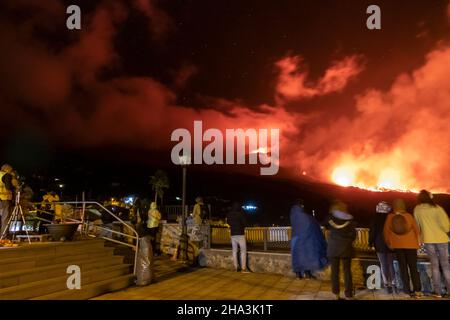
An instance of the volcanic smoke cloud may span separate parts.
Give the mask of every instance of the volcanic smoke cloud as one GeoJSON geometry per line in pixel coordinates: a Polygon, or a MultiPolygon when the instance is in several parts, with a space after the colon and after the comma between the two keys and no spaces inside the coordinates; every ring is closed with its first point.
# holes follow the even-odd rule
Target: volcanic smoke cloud
{"type": "Polygon", "coordinates": [[[192,65],[186,65],[178,71],[172,88],[151,76],[128,76],[119,72],[122,62],[114,44],[119,29],[132,10],[138,10],[147,17],[153,43],[168,41],[175,27],[172,19],[153,2],[145,0],[102,2],[87,16],[84,29],[79,33],[65,33],[65,40],[55,42],[56,30],[65,24],[65,8],[60,1],[48,0],[44,1],[3,1],[0,5],[0,38],[3,44],[0,53],[0,105],[2,109],[1,126],[14,129],[18,122],[21,126],[40,128],[61,143],[82,146],[98,146],[107,144],[143,146],[150,149],[170,150],[173,144],[170,140],[170,133],[177,128],[192,128],[193,120],[202,120],[205,128],[255,128],[279,128],[282,136],[280,144],[281,166],[296,176],[303,174],[318,180],[362,187],[413,190],[421,188],[450,192],[448,181],[450,173],[450,46],[443,42],[428,54],[422,66],[410,73],[399,74],[388,90],[367,89],[354,96],[355,103],[351,111],[333,112],[333,117],[328,115],[331,105],[317,106],[315,112],[305,112],[286,107],[293,101],[309,102],[321,97],[344,94],[349,83],[356,81],[365,70],[365,58],[359,54],[349,54],[338,59],[331,59],[326,70],[318,77],[312,78],[307,70],[308,64],[300,54],[288,53],[273,64],[266,65],[277,73],[273,93],[275,103],[265,103],[256,107],[218,97],[209,99],[211,106],[205,110],[177,103],[178,91],[201,70],[192,65]],[[26,11],[34,15],[23,15],[26,11]]]}

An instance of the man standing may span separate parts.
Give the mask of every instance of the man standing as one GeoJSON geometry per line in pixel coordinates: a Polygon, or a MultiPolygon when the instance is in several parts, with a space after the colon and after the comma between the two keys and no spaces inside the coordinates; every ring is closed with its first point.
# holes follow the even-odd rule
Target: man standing
{"type": "MultiPolygon", "coordinates": [[[[1,229],[0,236],[4,234],[4,232],[7,227],[8,220],[10,216],[11,212],[11,207],[14,187],[13,180],[13,174],[12,176],[13,169],[10,165],[6,164],[1,167],[0,172],[0,205],[1,225],[1,229]]],[[[8,233],[6,231],[5,235],[8,233]]]]}
{"type": "Polygon", "coordinates": [[[151,244],[153,252],[153,255],[159,255],[159,251],[156,247],[157,243],[157,239],[161,217],[161,214],[157,208],[157,206],[156,202],[152,202],[150,206],[150,210],[148,212],[148,216],[147,227],[149,231],[151,239],[151,244]]]}
{"type": "Polygon", "coordinates": [[[194,206],[193,212],[192,214],[194,221],[197,226],[200,226],[202,223],[203,218],[202,215],[202,207],[204,206],[203,199],[200,197],[198,197],[195,199],[196,203],[194,206]]]}
{"type": "Polygon", "coordinates": [[[246,244],[245,233],[245,229],[246,223],[244,213],[242,212],[240,204],[238,202],[234,202],[232,206],[231,210],[227,215],[227,222],[230,226],[231,232],[231,238],[233,261],[234,267],[236,271],[239,271],[238,266],[238,247],[239,245],[241,259],[240,264],[242,273],[248,273],[247,268],[246,262],[247,256],[246,244]]]}
{"type": "Polygon", "coordinates": [[[421,242],[425,244],[425,248],[431,263],[433,286],[433,297],[442,298],[441,278],[441,269],[442,275],[445,281],[447,295],[450,295],[450,271],[448,249],[449,237],[448,235],[450,222],[448,216],[443,208],[434,202],[432,194],[426,190],[422,190],[419,194],[418,199],[418,204],[414,210],[414,216],[421,233],[421,242]]]}

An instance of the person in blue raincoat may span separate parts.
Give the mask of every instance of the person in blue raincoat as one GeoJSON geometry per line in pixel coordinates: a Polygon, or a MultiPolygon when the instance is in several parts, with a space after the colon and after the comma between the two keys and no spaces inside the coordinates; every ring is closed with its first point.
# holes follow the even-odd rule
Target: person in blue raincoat
{"type": "Polygon", "coordinates": [[[305,212],[304,205],[302,200],[297,200],[295,204],[292,207],[290,213],[290,218],[292,231],[291,242],[291,248],[292,268],[299,278],[311,279],[313,276],[313,272],[324,268],[328,264],[327,255],[327,245],[319,223],[312,216],[305,212]]]}

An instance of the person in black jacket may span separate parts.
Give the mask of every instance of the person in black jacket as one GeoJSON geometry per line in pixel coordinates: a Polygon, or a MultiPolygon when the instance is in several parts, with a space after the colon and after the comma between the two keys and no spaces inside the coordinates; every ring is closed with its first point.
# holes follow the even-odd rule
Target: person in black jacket
{"type": "Polygon", "coordinates": [[[240,250],[241,262],[241,273],[248,273],[247,268],[246,261],[247,257],[246,246],[245,231],[246,221],[244,213],[242,211],[241,206],[238,202],[234,202],[231,209],[226,218],[231,230],[231,238],[232,248],[233,262],[235,270],[239,272],[238,265],[238,246],[240,250]]]}
{"type": "Polygon", "coordinates": [[[353,220],[353,216],[348,213],[348,209],[346,204],[337,200],[332,205],[330,209],[330,215],[326,221],[325,228],[329,231],[327,255],[331,264],[331,272],[332,292],[336,295],[336,299],[340,299],[340,284],[339,273],[341,260],[343,265],[345,290],[345,298],[352,299],[354,294],[351,270],[351,262],[353,255],[353,242],[356,237],[356,233],[355,224],[353,220]]]}
{"type": "Polygon", "coordinates": [[[369,246],[374,247],[380,263],[382,274],[383,284],[389,294],[392,294],[395,288],[395,275],[393,262],[394,258],[394,253],[385,243],[383,230],[387,215],[391,212],[392,208],[387,202],[383,201],[377,204],[376,211],[377,213],[372,221],[369,232],[369,246]]]}

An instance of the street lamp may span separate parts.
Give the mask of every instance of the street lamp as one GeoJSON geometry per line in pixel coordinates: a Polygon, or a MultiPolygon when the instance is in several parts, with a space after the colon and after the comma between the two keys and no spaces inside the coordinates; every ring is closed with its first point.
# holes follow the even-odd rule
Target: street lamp
{"type": "Polygon", "coordinates": [[[191,160],[189,156],[184,155],[179,157],[179,163],[182,167],[183,171],[182,194],[182,232],[180,236],[180,258],[183,262],[188,260],[187,254],[188,240],[186,220],[187,216],[186,203],[186,183],[187,165],[191,164],[191,160]]]}
{"type": "Polygon", "coordinates": [[[61,197],[60,201],[62,201],[62,197],[63,189],[65,185],[63,184],[59,184],[58,186],[60,189],[60,199],[61,197]]]}

